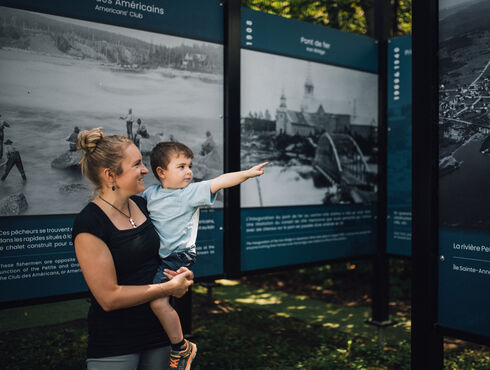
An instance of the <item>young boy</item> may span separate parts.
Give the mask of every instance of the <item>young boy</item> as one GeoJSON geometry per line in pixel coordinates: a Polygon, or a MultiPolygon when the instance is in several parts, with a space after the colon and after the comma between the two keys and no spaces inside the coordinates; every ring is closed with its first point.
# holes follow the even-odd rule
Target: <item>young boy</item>
{"type": "MultiPolygon", "coordinates": [[[[176,142],[161,142],[154,147],[150,155],[152,171],[159,181],[161,185],[153,185],[147,188],[143,194],[147,201],[151,219],[160,237],[160,250],[161,264],[155,276],[154,283],[159,283],[168,280],[164,273],[165,269],[179,272],[179,268],[192,266],[195,261],[196,253],[195,243],[197,234],[199,217],[199,207],[214,204],[215,194],[221,189],[238,185],[246,180],[264,174],[263,168],[268,162],[253,167],[248,170],[224,174],[211,180],[193,183],[192,160],[194,156],[192,150],[182,143],[176,142]]],[[[180,321],[177,312],[170,306],[168,298],[162,298],[151,302],[151,308],[160,321],[168,336],[172,345],[169,368],[190,369],[190,365],[198,349],[195,344],[184,339],[180,321]]]]}

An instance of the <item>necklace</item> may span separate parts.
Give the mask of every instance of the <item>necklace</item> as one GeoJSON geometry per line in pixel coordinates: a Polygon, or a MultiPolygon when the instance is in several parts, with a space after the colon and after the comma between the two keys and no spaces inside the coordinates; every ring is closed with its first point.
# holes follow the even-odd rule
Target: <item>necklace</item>
{"type": "Polygon", "coordinates": [[[129,219],[129,221],[133,228],[137,228],[137,227],[134,221],[131,216],[130,206],[129,205],[129,200],[128,202],[128,206],[127,204],[129,216],[127,215],[121,210],[115,206],[111,203],[106,200],[99,195],[99,198],[106,203],[122,214],[129,219]]]}

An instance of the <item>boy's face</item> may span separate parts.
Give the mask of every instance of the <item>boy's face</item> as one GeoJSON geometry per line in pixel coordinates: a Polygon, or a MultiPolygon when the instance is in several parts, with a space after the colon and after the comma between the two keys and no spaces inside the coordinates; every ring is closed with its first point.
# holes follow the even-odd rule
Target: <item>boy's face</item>
{"type": "Polygon", "coordinates": [[[162,169],[159,173],[159,176],[163,187],[169,189],[176,189],[185,188],[188,184],[192,182],[193,177],[192,166],[192,159],[185,156],[181,153],[177,154],[172,154],[170,161],[166,169],[162,169]]]}

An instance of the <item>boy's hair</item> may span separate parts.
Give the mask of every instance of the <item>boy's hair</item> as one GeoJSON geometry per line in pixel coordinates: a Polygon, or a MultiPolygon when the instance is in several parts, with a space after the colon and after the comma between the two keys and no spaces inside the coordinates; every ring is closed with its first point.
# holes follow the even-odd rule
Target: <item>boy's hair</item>
{"type": "Polygon", "coordinates": [[[163,169],[167,169],[167,167],[170,162],[172,153],[176,155],[182,154],[188,158],[193,159],[194,155],[191,149],[184,144],[179,142],[170,141],[166,142],[161,142],[156,145],[152,150],[150,156],[150,162],[153,173],[158,180],[159,178],[156,170],[158,166],[163,169]]]}

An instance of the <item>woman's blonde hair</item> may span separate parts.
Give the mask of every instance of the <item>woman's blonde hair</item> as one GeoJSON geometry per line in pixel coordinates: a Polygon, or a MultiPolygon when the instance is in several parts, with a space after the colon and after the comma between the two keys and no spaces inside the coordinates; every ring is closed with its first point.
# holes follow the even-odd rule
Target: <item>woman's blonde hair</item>
{"type": "Polygon", "coordinates": [[[78,134],[77,143],[77,149],[83,152],[80,163],[82,174],[86,175],[95,187],[95,192],[99,192],[103,184],[101,174],[102,170],[106,168],[110,169],[115,175],[120,175],[122,171],[121,163],[124,158],[124,150],[132,143],[127,137],[118,135],[111,135],[105,136],[100,127],[89,130],[83,130],[78,134]]]}

